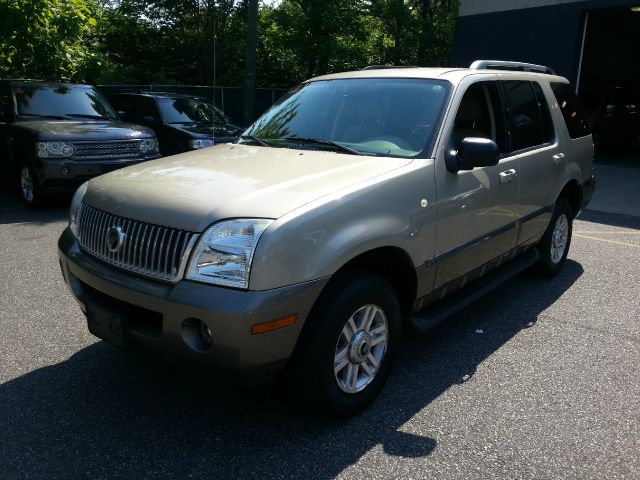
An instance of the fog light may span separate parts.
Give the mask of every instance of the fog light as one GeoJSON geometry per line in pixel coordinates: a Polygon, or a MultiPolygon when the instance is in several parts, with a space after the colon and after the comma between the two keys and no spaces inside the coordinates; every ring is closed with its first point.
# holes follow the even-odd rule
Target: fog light
{"type": "Polygon", "coordinates": [[[200,334],[202,339],[206,344],[211,345],[213,342],[213,335],[210,328],[203,322],[201,322],[200,325],[200,334]]]}
{"type": "Polygon", "coordinates": [[[66,176],[69,175],[70,171],[68,167],[63,167],[62,170],[62,175],[66,176]]]}
{"type": "Polygon", "coordinates": [[[195,318],[189,318],[184,320],[181,327],[181,335],[186,345],[197,352],[205,352],[210,349],[214,341],[214,336],[212,331],[207,324],[200,320],[195,318]]]}

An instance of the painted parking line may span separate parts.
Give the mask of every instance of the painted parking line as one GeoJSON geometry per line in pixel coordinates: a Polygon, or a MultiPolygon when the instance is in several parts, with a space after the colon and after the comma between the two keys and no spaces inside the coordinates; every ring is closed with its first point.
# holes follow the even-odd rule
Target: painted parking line
{"type": "Polygon", "coordinates": [[[573,236],[586,239],[594,240],[602,242],[620,245],[640,249],[640,244],[636,244],[625,242],[596,237],[588,235],[577,233],[573,233],[573,236]]]}
{"type": "Polygon", "coordinates": [[[579,230],[574,230],[574,233],[579,234],[590,234],[597,235],[601,234],[608,235],[636,235],[640,236],[640,230],[636,231],[601,231],[595,230],[591,231],[579,230]]]}

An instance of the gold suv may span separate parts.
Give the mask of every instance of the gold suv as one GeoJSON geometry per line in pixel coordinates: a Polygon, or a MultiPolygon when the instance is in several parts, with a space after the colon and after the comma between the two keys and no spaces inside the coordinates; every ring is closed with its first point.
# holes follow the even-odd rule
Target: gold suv
{"type": "Polygon", "coordinates": [[[121,347],[144,346],[209,364],[235,376],[283,374],[297,395],[338,415],[348,415],[362,408],[380,392],[388,376],[403,327],[424,331],[526,268],[551,277],[563,267],[570,245],[572,221],[592,196],[593,143],[570,83],[546,67],[511,62],[477,61],[469,68],[374,68],[313,78],[292,90],[242,134],[240,141],[132,166],[88,181],[77,191],[72,202],[69,225],[58,242],[63,275],[86,316],[90,332],[121,347]]]}

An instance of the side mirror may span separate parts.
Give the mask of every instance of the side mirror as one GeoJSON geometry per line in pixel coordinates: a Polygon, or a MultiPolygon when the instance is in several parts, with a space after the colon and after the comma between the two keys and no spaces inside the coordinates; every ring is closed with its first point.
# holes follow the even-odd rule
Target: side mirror
{"type": "Polygon", "coordinates": [[[126,122],[127,120],[128,122],[128,116],[126,112],[124,111],[120,110],[117,112],[121,120],[126,122]]]}
{"type": "Polygon", "coordinates": [[[461,170],[471,170],[476,167],[484,167],[497,165],[499,158],[499,152],[497,144],[492,140],[485,138],[471,137],[467,137],[462,140],[458,150],[449,150],[445,155],[445,162],[448,170],[455,173],[461,170]]]}

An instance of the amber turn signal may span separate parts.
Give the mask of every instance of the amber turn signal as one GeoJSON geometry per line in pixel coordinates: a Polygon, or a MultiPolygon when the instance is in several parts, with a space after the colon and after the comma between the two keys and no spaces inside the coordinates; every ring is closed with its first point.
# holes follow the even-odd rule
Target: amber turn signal
{"type": "Polygon", "coordinates": [[[263,323],[253,325],[251,328],[251,334],[254,335],[266,333],[293,325],[296,321],[297,315],[292,315],[275,320],[263,323]]]}

